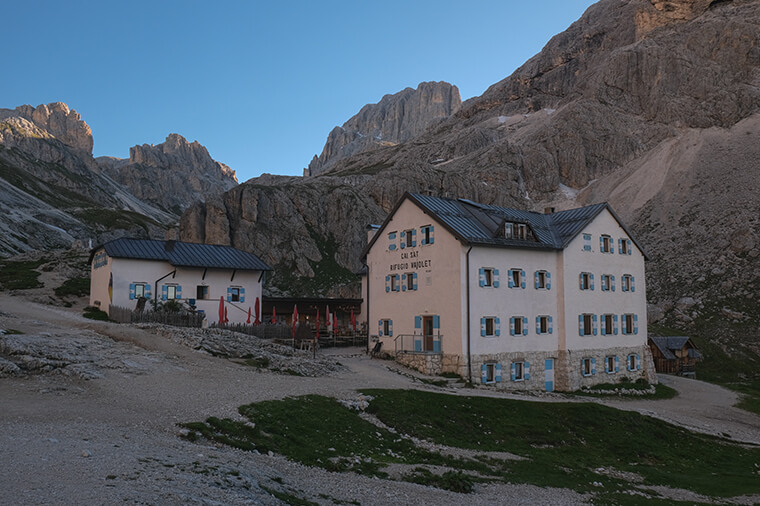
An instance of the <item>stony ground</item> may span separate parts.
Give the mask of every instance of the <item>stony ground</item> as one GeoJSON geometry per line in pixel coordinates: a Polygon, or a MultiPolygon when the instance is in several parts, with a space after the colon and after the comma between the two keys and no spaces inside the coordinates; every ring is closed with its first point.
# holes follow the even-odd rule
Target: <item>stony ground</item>
{"type": "MultiPolygon", "coordinates": [[[[279,502],[269,491],[283,492],[321,504],[357,501],[363,504],[582,504],[594,499],[568,490],[519,485],[478,485],[474,494],[463,495],[414,484],[333,473],[296,464],[276,455],[261,455],[205,443],[192,443],[179,438],[179,422],[202,420],[209,416],[237,417],[237,407],[245,403],[315,393],[352,401],[361,387],[424,388],[461,393],[458,389],[424,385],[416,375],[395,368],[392,363],[371,359],[359,348],[320,351],[316,360],[304,352],[221,331],[172,329],[151,325],[135,326],[96,322],[82,318],[80,308],[65,310],[0,293],[0,382],[0,504],[136,503],[173,504],[274,504],[279,502]],[[242,356],[266,357],[269,369],[243,364],[242,356]],[[282,374],[289,369],[303,375],[282,374]]],[[[736,395],[721,388],[694,381],[673,378],[664,380],[682,392],[674,401],[603,401],[618,407],[640,411],[708,433],[728,435],[737,440],[760,444],[760,418],[732,407],[736,395]]],[[[506,396],[486,389],[466,390],[467,395],[506,396]]],[[[566,400],[561,394],[529,397],[541,401],[566,400]]],[[[751,504],[755,498],[740,498],[737,503],[751,504]]]]}

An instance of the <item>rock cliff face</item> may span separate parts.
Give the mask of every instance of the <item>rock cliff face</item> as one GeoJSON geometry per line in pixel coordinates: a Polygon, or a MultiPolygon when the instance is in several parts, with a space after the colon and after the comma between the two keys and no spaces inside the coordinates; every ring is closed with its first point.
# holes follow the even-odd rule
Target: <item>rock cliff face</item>
{"type": "Polygon", "coordinates": [[[196,141],[190,143],[181,135],[173,133],[169,135],[164,143],[156,145],[143,144],[130,148],[130,158],[126,160],[107,157],[98,157],[98,162],[107,174],[128,188],[137,197],[167,211],[179,214],[195,201],[202,201],[208,196],[226,191],[237,185],[236,173],[227,166],[212,159],[206,148],[196,141]]]}
{"type": "Polygon", "coordinates": [[[461,99],[457,87],[445,82],[423,82],[418,85],[417,89],[407,88],[395,94],[384,96],[379,103],[366,105],[359,112],[340,127],[336,127],[330,132],[322,153],[311,161],[305,175],[316,175],[327,170],[336,162],[357,153],[372,150],[378,147],[396,145],[419,135],[432,125],[458,111],[461,105],[461,99]]]}
{"type": "Polygon", "coordinates": [[[0,109],[0,122],[7,118],[18,118],[26,120],[34,125],[37,130],[29,129],[39,135],[50,135],[68,146],[91,153],[93,146],[93,141],[91,129],[80,117],[76,111],[70,110],[66,104],[61,102],[46,104],[40,105],[35,108],[29,105],[24,105],[12,110],[0,109]]]}
{"type": "MultiPolygon", "coordinates": [[[[363,225],[381,220],[404,191],[430,192],[484,202],[540,210],[548,204],[561,209],[608,200],[641,240],[650,256],[647,279],[652,321],[677,327],[685,332],[722,332],[760,337],[755,324],[760,308],[750,299],[760,286],[760,229],[757,163],[760,115],[760,1],[601,0],[514,73],[410,141],[376,148],[333,161],[326,174],[311,178],[285,180],[268,176],[252,180],[209,204],[190,209],[182,218],[180,235],[188,240],[218,239],[243,248],[268,244],[267,261],[276,266],[273,289],[287,287],[282,271],[317,280],[319,258],[329,258],[348,271],[360,268],[359,255],[365,239],[363,225]],[[291,257],[294,245],[304,258],[291,257]]],[[[328,285],[293,285],[291,291],[319,286],[329,294],[328,285]]],[[[760,354],[756,339],[747,350],[760,354]]]]}

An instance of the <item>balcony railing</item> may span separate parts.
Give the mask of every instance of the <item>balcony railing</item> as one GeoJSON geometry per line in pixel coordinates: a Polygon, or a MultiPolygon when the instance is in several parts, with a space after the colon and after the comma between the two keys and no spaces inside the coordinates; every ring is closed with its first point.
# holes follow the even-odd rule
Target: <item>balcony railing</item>
{"type": "Polygon", "coordinates": [[[419,353],[440,354],[442,351],[442,335],[438,332],[437,334],[425,336],[421,334],[402,334],[395,337],[394,342],[395,353],[419,353]]]}

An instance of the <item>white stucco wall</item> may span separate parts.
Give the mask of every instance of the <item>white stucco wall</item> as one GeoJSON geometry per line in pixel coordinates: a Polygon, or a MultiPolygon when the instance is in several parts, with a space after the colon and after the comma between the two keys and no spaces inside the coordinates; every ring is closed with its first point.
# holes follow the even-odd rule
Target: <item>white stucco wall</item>
{"type": "Polygon", "coordinates": [[[151,302],[156,298],[161,302],[163,285],[175,285],[181,287],[181,295],[178,299],[184,302],[190,299],[196,299],[197,309],[204,311],[209,323],[217,323],[220,297],[224,297],[228,321],[232,323],[244,323],[247,319],[250,306],[253,320],[255,311],[254,306],[256,297],[261,298],[262,286],[260,282],[261,271],[236,271],[232,280],[232,270],[213,269],[209,268],[203,278],[204,268],[176,268],[176,273],[160,280],[156,288],[156,281],[175,270],[168,262],[115,258],[108,258],[108,266],[97,268],[91,267],[91,289],[90,304],[100,301],[100,309],[108,312],[109,303],[117,306],[133,309],[138,301],[130,298],[130,283],[143,283],[150,286],[151,302]],[[239,287],[245,290],[243,302],[227,302],[227,287],[239,287]],[[197,300],[197,289],[199,285],[209,286],[208,300],[197,300]],[[113,301],[109,302],[108,285],[110,273],[113,273],[113,301]]]}
{"type": "Polygon", "coordinates": [[[618,238],[630,239],[626,233],[609,212],[605,210],[578,235],[577,235],[565,249],[563,254],[565,331],[567,349],[595,349],[613,347],[635,347],[645,345],[647,340],[646,290],[643,253],[631,241],[632,255],[619,254],[618,238]],[[578,315],[584,313],[597,314],[598,335],[579,335],[578,315]],[[600,335],[601,315],[606,313],[618,315],[618,335],[600,335]],[[626,313],[636,314],[638,318],[638,335],[623,335],[621,315],[626,313]],[[582,271],[594,273],[594,290],[581,290],[579,284],[579,276],[582,271]],[[614,243],[614,254],[600,252],[600,238],[602,234],[610,235],[614,243]],[[622,278],[624,274],[634,275],[635,292],[622,292],[622,278]],[[602,278],[603,274],[615,275],[615,291],[602,291],[602,278]],[[583,233],[591,234],[591,251],[585,251],[583,233]]]}
{"type": "Polygon", "coordinates": [[[555,281],[556,252],[524,249],[474,247],[470,254],[470,317],[471,349],[472,355],[524,351],[553,351],[557,349],[556,330],[559,326],[557,316],[557,292],[555,281]],[[500,317],[500,337],[481,337],[480,318],[489,316],[500,317]],[[493,268],[499,270],[499,287],[479,287],[479,268],[493,268]],[[527,335],[510,335],[510,320],[512,316],[527,317],[527,335]],[[552,317],[553,333],[537,335],[535,318],[539,315],[547,315],[552,317]],[[508,277],[510,269],[519,269],[525,271],[525,288],[518,287],[509,288],[508,277]],[[544,270],[550,273],[550,286],[548,290],[535,288],[534,273],[538,270],[544,270]]]}

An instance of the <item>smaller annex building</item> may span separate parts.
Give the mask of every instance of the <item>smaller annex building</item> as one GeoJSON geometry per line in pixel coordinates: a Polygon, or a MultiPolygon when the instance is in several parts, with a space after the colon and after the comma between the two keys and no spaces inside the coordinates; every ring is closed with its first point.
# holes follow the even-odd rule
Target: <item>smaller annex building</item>
{"type": "Polygon", "coordinates": [[[559,212],[538,213],[481,204],[463,199],[453,199],[406,193],[391,211],[384,223],[374,232],[364,252],[363,294],[367,307],[367,321],[370,332],[381,344],[381,350],[394,356],[401,363],[429,374],[453,372],[471,381],[514,390],[568,391],[599,384],[644,378],[651,383],[657,382],[647,337],[645,270],[645,253],[607,203],[559,212]]]}
{"type": "Polygon", "coordinates": [[[272,269],[255,255],[228,246],[145,239],[120,238],[106,243],[93,249],[90,255],[91,275],[90,304],[108,313],[111,305],[128,308],[135,308],[138,300],[143,297],[149,301],[162,302],[173,300],[189,303],[204,312],[209,323],[218,323],[220,299],[224,299],[228,323],[243,323],[248,319],[249,307],[254,307],[255,299],[261,299],[265,273],[272,269]]]}

